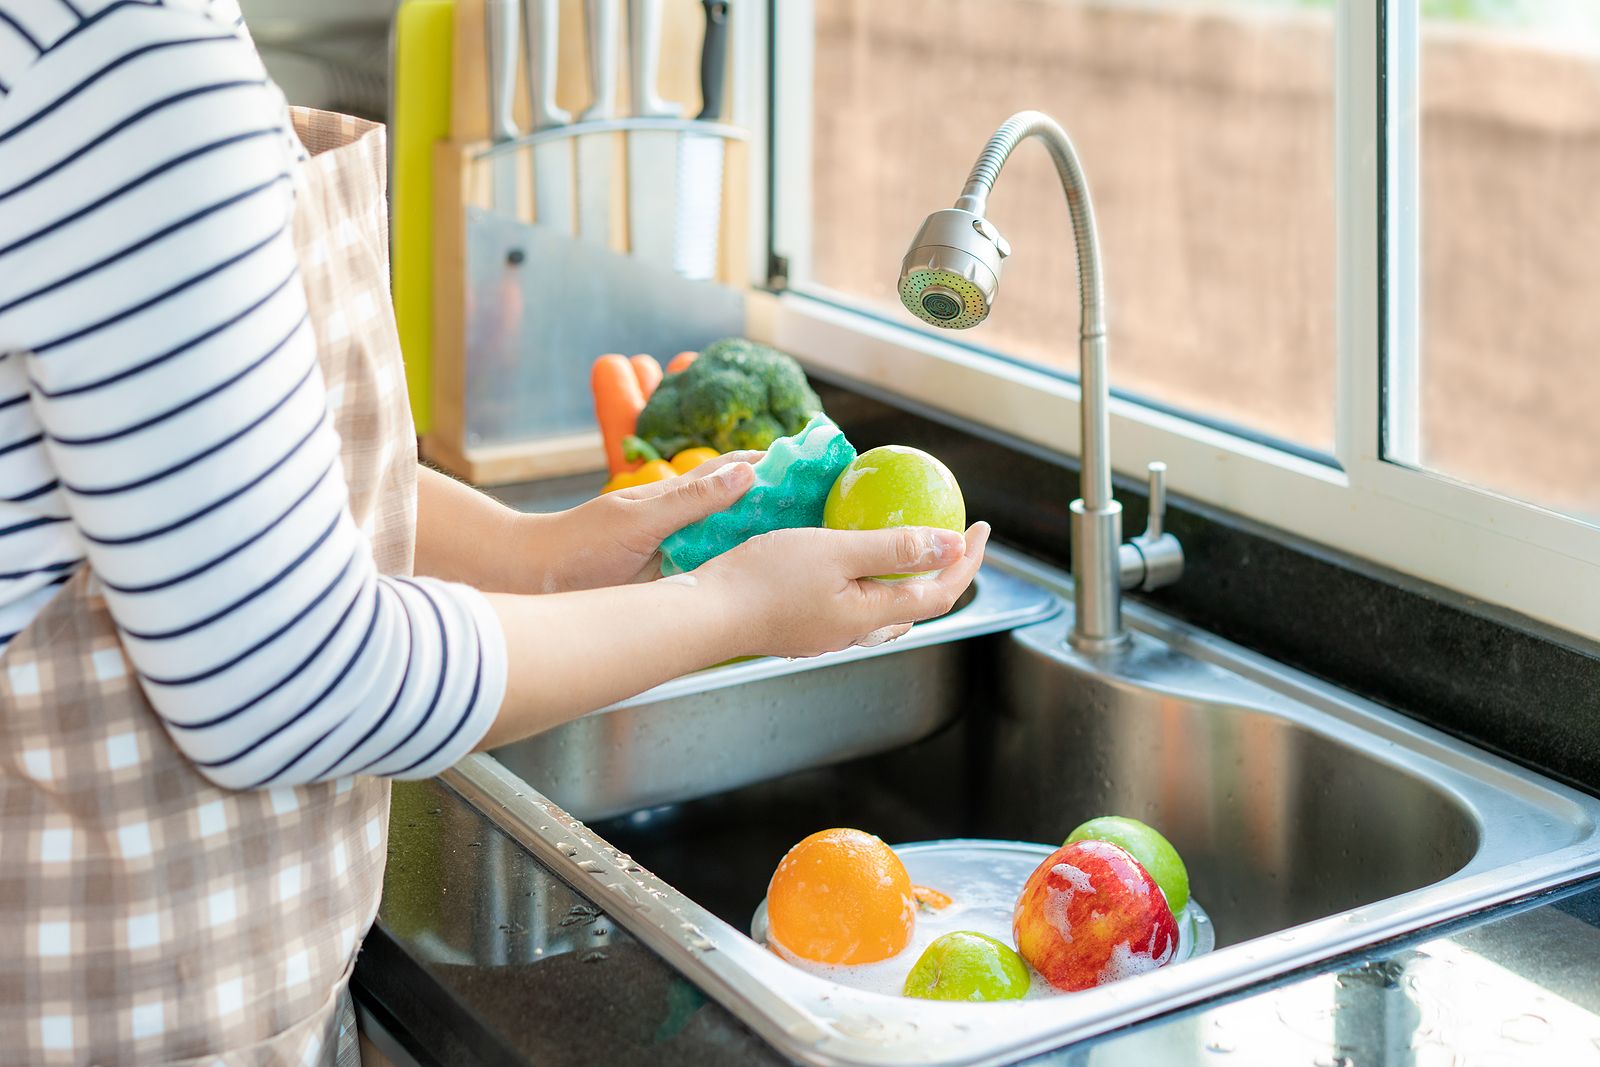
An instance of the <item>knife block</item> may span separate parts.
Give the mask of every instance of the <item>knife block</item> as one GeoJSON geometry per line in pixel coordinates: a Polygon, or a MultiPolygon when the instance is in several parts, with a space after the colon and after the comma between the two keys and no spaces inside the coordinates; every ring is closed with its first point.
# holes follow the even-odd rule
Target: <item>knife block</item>
{"type": "MultiPolygon", "coordinates": [[[[516,161],[516,204],[492,203],[484,0],[454,0],[450,138],[435,144],[433,164],[433,329],[430,424],[420,440],[423,458],[472,483],[488,485],[603,470],[605,458],[587,401],[589,364],[605,351],[650,352],[661,359],[743,330],[743,291],[747,286],[748,149],[739,141],[726,141],[717,280],[694,283],[627,255],[628,222],[624,134],[607,134],[616,144],[610,193],[611,219],[609,247],[592,245],[536,224],[531,149],[511,149],[516,161]]],[[[666,0],[663,11],[662,94],[697,112],[701,6],[696,0],[666,0]]],[[[581,0],[562,0],[557,103],[577,115],[588,103],[588,72],[581,0]]],[[[521,71],[515,111],[524,130],[531,110],[521,71]]],[[[619,63],[619,100],[628,100],[625,63],[619,63]]]]}

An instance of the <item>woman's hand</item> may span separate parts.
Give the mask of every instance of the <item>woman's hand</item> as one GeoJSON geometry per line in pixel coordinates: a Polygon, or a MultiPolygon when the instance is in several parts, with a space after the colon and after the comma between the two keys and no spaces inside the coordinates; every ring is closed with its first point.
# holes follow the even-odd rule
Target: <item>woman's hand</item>
{"type": "Polygon", "coordinates": [[[858,532],[814,528],[781,530],[757,537],[677,580],[709,587],[726,600],[727,610],[741,620],[748,645],[740,654],[811,656],[855,645],[871,645],[900,636],[915,622],[947,613],[968,586],[980,566],[990,531],[987,523],[977,523],[963,535],[952,531],[913,527],[858,532]],[[943,568],[938,576],[893,582],[874,581],[873,575],[922,572],[943,568]]]}
{"type": "Polygon", "coordinates": [[[530,559],[537,555],[545,560],[545,576],[536,592],[557,592],[604,587],[654,579],[660,576],[659,545],[664,538],[680,529],[734,504],[755,482],[751,464],[762,455],[758,452],[734,452],[715,458],[678,477],[608,493],[560,514],[528,517],[525,529],[530,559]]]}
{"type": "Polygon", "coordinates": [[[502,621],[510,668],[502,710],[479,748],[488,749],[549,728],[683,674],[741,655],[805,656],[892,639],[917,621],[947,612],[970,583],[981,562],[990,529],[980,522],[965,533],[917,528],[856,532],[813,529],[784,530],[759,536],[690,573],[652,582],[546,596],[491,595],[490,602],[502,621]],[[883,584],[866,575],[914,572],[943,568],[938,577],[883,584]]]}

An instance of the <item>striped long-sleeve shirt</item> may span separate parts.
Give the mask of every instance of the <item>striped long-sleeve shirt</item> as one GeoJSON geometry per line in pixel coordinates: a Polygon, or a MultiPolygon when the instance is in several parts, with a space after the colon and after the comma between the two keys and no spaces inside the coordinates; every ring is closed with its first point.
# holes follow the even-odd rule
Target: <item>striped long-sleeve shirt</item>
{"type": "Polygon", "coordinates": [[[482,595],[462,585],[381,576],[350,510],[291,235],[291,172],[301,159],[280,93],[267,77],[230,0],[0,0],[0,636],[9,641],[85,560],[94,567],[144,690],[178,746],[216,783],[235,788],[301,783],[361,773],[413,778],[434,774],[469,751],[487,729],[505,692],[506,656],[498,621],[482,595]]]}

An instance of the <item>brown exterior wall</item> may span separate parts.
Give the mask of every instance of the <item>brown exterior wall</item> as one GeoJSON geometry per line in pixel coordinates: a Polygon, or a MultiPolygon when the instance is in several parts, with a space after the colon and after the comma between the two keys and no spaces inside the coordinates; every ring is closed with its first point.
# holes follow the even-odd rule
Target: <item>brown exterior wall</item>
{"type": "MultiPolygon", "coordinates": [[[[1032,106],[1056,115],[1074,136],[1096,196],[1111,308],[1112,374],[1117,386],[1331,451],[1335,368],[1332,34],[1328,17],[1314,13],[1255,14],[1234,8],[1021,0],[817,0],[813,275],[816,282],[893,307],[896,270],[907,241],[926,212],[951,203],[984,137],[1010,112],[1032,106]]],[[[1555,54],[1448,28],[1430,28],[1424,59],[1423,436],[1429,465],[1483,485],[1587,514],[1600,514],[1600,437],[1591,426],[1600,391],[1600,211],[1600,57],[1555,54]]],[[[1014,248],[994,315],[971,340],[1068,367],[1075,358],[1075,276],[1065,207],[1044,153],[1025,147],[1013,160],[990,206],[1014,248]]]]}

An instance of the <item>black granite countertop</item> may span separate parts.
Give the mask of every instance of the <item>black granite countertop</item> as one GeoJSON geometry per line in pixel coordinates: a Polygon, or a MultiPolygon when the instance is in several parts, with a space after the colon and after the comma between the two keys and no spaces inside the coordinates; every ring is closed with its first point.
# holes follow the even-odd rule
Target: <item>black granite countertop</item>
{"type": "MultiPolygon", "coordinates": [[[[785,1062],[742,1025],[442,783],[396,783],[383,905],[357,965],[354,987],[361,1011],[417,1063],[448,1065],[759,1065],[785,1062]]],[[[1428,930],[1247,991],[1059,1050],[1029,1063],[1131,1067],[1149,1065],[1389,1067],[1600,1063],[1600,878],[1428,930]]]]}

